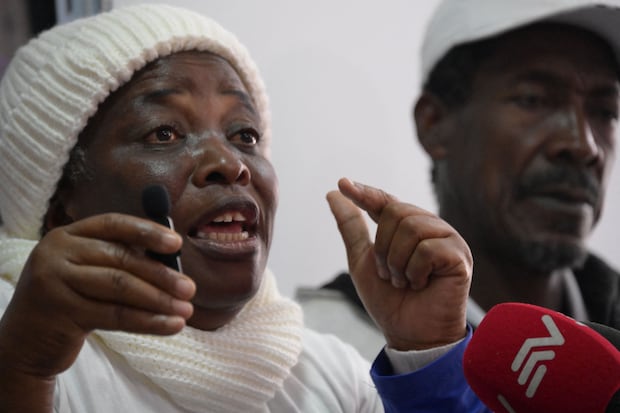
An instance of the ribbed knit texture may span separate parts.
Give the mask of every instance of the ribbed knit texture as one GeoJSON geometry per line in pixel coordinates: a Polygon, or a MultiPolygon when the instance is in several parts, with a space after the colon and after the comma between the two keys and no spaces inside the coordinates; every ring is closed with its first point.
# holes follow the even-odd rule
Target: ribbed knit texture
{"type": "Polygon", "coordinates": [[[59,26],[43,33],[18,51],[8,67],[0,84],[0,193],[0,213],[4,222],[2,232],[11,237],[37,239],[42,220],[70,152],[89,119],[110,93],[128,81],[134,73],[152,61],[175,52],[190,50],[210,51],[226,59],[239,74],[253,100],[262,120],[263,140],[270,142],[270,117],[267,97],[262,80],[246,49],[234,36],[209,18],[188,10],[162,5],[151,4],[121,8],[59,26]]]}
{"type": "MultiPolygon", "coordinates": [[[[124,357],[131,367],[148,377],[168,394],[176,403],[192,412],[260,412],[266,410],[266,403],[273,397],[297,362],[301,350],[302,314],[298,305],[278,293],[273,275],[267,270],[258,292],[233,321],[215,332],[208,332],[187,327],[174,336],[156,336],[105,331],[95,331],[107,346],[124,357]]],[[[26,259],[37,242],[23,239],[0,239],[0,277],[15,285],[26,259]]]]}

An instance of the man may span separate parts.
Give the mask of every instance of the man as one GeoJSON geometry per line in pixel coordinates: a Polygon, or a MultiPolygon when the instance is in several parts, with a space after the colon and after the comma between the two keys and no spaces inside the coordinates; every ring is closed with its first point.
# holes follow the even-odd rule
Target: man
{"type": "MultiPolygon", "coordinates": [[[[620,328],[620,275],[587,250],[586,239],[600,218],[609,172],[613,163],[618,122],[620,35],[614,28],[620,26],[620,4],[616,1],[532,1],[445,0],[439,6],[429,24],[422,50],[423,90],[415,106],[414,115],[419,141],[432,160],[432,179],[439,206],[439,215],[457,229],[470,245],[474,258],[474,272],[468,307],[468,322],[475,327],[492,305],[509,301],[526,302],[550,308],[581,320],[589,320],[620,328]]],[[[326,331],[320,319],[320,307],[340,305],[330,297],[319,300],[310,299],[312,292],[301,289],[299,298],[305,308],[307,324],[326,331]]],[[[349,297],[356,296],[347,275],[342,275],[322,289],[322,294],[333,294],[336,289],[349,297]]],[[[333,325],[334,311],[360,319],[353,304],[339,311],[331,307],[329,325],[333,325]]],[[[332,330],[345,339],[352,339],[346,330],[332,330]]],[[[356,328],[353,321],[343,319],[341,324],[356,328]]],[[[360,348],[366,344],[373,339],[361,337],[360,348]]]]}

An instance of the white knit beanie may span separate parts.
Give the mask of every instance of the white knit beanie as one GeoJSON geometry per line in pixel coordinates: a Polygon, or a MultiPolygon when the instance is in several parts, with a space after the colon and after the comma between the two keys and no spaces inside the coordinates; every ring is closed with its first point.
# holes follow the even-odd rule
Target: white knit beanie
{"type": "Polygon", "coordinates": [[[0,85],[0,215],[4,224],[0,228],[0,236],[38,240],[43,217],[77,138],[99,106],[111,93],[130,80],[135,72],[156,59],[177,52],[190,50],[209,51],[226,59],[237,72],[253,99],[262,121],[263,138],[268,144],[270,139],[270,118],[268,100],[262,79],[246,48],[229,32],[212,20],[195,12],[171,6],[150,4],[121,8],[52,28],[19,49],[6,71],[0,85]]]}

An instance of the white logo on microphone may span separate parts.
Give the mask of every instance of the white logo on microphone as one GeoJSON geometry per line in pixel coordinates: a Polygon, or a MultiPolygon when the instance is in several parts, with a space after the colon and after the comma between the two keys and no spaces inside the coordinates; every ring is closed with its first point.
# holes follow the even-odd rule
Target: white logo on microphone
{"type": "MultiPolygon", "coordinates": [[[[565,340],[550,315],[544,315],[540,318],[550,334],[548,337],[532,338],[526,339],[517,354],[511,366],[512,371],[516,372],[523,366],[517,381],[520,385],[524,385],[531,376],[530,382],[526,390],[526,397],[533,398],[548,368],[543,364],[539,364],[537,368],[533,371],[538,362],[551,360],[555,358],[555,352],[552,350],[534,350],[538,347],[549,346],[560,346],[564,344],[565,340]]],[[[498,399],[509,413],[516,413],[503,395],[499,394],[498,399]]]]}
{"type": "Polygon", "coordinates": [[[512,371],[516,372],[523,366],[518,378],[518,383],[523,386],[531,376],[531,379],[526,391],[526,397],[533,398],[548,368],[544,364],[540,364],[536,368],[538,361],[545,361],[555,359],[555,352],[552,350],[535,350],[536,347],[547,346],[560,346],[564,344],[565,340],[550,315],[543,315],[541,319],[551,336],[547,337],[533,338],[526,339],[516,356],[511,367],[512,371]]]}

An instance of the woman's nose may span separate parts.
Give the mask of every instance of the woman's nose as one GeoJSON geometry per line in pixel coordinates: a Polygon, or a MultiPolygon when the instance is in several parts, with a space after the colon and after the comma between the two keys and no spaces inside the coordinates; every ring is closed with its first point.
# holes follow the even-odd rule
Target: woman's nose
{"type": "Polygon", "coordinates": [[[245,185],[249,184],[251,180],[251,174],[249,169],[243,159],[243,154],[224,138],[212,136],[202,142],[196,153],[197,165],[192,178],[194,185],[200,187],[212,184],[221,184],[230,185],[232,184],[245,185]]]}

